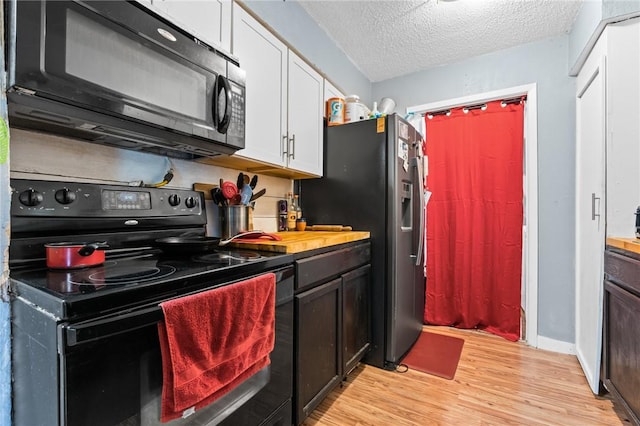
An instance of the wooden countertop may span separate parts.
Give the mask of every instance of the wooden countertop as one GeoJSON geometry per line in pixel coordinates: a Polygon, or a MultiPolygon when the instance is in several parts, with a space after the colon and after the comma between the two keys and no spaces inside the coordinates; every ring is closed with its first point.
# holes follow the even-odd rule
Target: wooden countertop
{"type": "Polygon", "coordinates": [[[247,241],[237,240],[229,243],[228,245],[233,247],[282,253],[297,253],[310,250],[327,247],[370,238],[370,232],[366,231],[337,231],[333,232],[327,231],[291,231],[287,232],[278,232],[274,233],[282,238],[281,242],[266,239],[259,241],[247,241]]]}
{"type": "Polygon", "coordinates": [[[640,254],[640,239],[634,238],[611,237],[607,237],[606,242],[607,245],[619,248],[635,253],[640,254]]]}

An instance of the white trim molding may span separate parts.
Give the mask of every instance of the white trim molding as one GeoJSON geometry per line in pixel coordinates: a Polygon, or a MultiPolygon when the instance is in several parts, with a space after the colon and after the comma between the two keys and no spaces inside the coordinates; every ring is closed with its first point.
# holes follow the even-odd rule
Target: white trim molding
{"type": "Polygon", "coordinates": [[[594,48],[600,36],[604,31],[607,25],[616,23],[635,18],[640,17],[640,12],[636,12],[628,14],[609,18],[608,18],[601,21],[596,28],[587,42],[585,46],[577,58],[574,64],[569,71],[569,77],[576,77],[584,65],[591,52],[594,48]]]}
{"type": "Polygon", "coordinates": [[[557,340],[542,336],[538,336],[538,349],[546,350],[559,353],[572,355],[576,355],[576,351],[575,344],[567,342],[557,340]]]}

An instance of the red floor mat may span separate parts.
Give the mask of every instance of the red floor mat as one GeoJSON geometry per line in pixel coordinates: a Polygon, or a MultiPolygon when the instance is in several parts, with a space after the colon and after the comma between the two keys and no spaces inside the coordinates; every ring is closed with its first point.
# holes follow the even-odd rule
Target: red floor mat
{"type": "Polygon", "coordinates": [[[459,338],[433,333],[423,331],[414,345],[402,362],[410,368],[450,380],[454,378],[464,342],[464,340],[459,338]]]}

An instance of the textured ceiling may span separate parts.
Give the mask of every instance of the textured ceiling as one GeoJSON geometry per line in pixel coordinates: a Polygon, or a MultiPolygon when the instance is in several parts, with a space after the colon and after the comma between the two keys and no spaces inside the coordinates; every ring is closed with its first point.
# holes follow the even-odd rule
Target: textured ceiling
{"type": "Polygon", "coordinates": [[[460,0],[456,1],[428,0],[424,1],[408,0],[387,1],[381,0],[357,1],[300,0],[300,4],[371,81],[375,82],[446,64],[525,43],[569,32],[582,2],[581,0],[460,0]]]}

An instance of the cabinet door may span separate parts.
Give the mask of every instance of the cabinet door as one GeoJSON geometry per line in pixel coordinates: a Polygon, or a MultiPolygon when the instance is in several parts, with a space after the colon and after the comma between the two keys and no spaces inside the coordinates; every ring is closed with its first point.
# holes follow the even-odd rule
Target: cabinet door
{"type": "Polygon", "coordinates": [[[345,274],[342,277],[343,323],[343,374],[346,375],[354,368],[368,350],[370,346],[370,264],[345,274]]]}
{"type": "Polygon", "coordinates": [[[233,22],[233,54],[239,58],[240,64],[246,73],[246,130],[245,149],[238,151],[237,155],[281,166],[286,165],[285,149],[286,129],[287,47],[276,37],[238,5],[234,3],[233,22]]]}
{"type": "Polygon", "coordinates": [[[576,115],[576,219],[575,223],[576,271],[575,297],[576,311],[576,354],[594,395],[599,393],[602,334],[602,286],[605,231],[605,178],[604,174],[606,101],[605,90],[606,83],[604,58],[596,54],[585,65],[577,78],[576,115]]]}
{"type": "Polygon", "coordinates": [[[340,346],[341,336],[341,322],[340,318],[341,304],[341,279],[335,279],[313,289],[295,296],[296,333],[295,378],[295,388],[294,392],[296,420],[296,424],[300,424],[320,403],[333,388],[340,383],[342,375],[341,367],[342,363],[340,346]]]}
{"type": "Polygon", "coordinates": [[[288,131],[289,141],[288,164],[290,168],[319,176],[322,176],[323,156],[323,141],[322,134],[323,122],[322,118],[324,101],[323,93],[324,85],[322,76],[290,50],[288,66],[289,78],[288,103],[288,131]]]}
{"type": "Polygon", "coordinates": [[[230,51],[231,28],[231,10],[232,4],[230,0],[153,0],[154,6],[163,11],[179,25],[183,28],[192,33],[203,41],[216,47],[222,47],[225,51],[230,51]]]}
{"type": "Polygon", "coordinates": [[[640,297],[605,279],[605,327],[606,341],[604,349],[605,353],[604,376],[606,388],[623,401],[622,406],[629,412],[635,423],[640,423],[640,361],[638,357],[640,350],[640,330],[637,326],[640,322],[640,297]]]}
{"type": "Polygon", "coordinates": [[[329,81],[325,79],[324,82],[324,93],[323,100],[324,98],[323,111],[323,116],[326,117],[327,113],[326,101],[331,98],[345,98],[344,94],[343,94],[329,81]]]}

